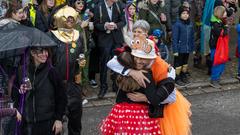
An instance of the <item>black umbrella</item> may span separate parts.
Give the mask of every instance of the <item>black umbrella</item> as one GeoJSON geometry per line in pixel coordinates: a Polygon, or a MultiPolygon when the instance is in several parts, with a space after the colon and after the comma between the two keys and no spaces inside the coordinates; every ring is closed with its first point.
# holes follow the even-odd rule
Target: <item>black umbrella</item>
{"type": "Polygon", "coordinates": [[[35,28],[28,27],[14,22],[10,22],[5,25],[0,27],[0,58],[3,58],[18,55],[23,54],[25,49],[29,47],[47,47],[56,46],[57,44],[47,35],[41,31],[35,28]]]}
{"type": "MultiPolygon", "coordinates": [[[[39,30],[38,29],[24,26],[13,21],[7,21],[5,24],[0,26],[0,60],[7,60],[3,58],[11,57],[15,57],[19,55],[23,55],[24,66],[23,73],[24,78],[26,75],[26,52],[27,48],[36,47],[50,47],[58,45],[47,35],[39,30]]],[[[20,100],[20,104],[19,109],[22,114],[23,111],[24,102],[25,98],[25,94],[22,94],[20,100]]],[[[16,130],[16,134],[19,134],[19,127],[20,123],[17,123],[16,130]]]]}

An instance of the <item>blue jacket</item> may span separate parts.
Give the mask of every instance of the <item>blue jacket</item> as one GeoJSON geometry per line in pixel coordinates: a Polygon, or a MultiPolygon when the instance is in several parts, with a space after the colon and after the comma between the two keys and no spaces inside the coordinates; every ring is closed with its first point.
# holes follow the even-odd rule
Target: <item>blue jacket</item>
{"type": "Polygon", "coordinates": [[[238,35],[238,54],[240,54],[240,25],[239,23],[236,27],[236,28],[238,35]]]}
{"type": "Polygon", "coordinates": [[[172,32],[173,43],[172,44],[173,49],[173,53],[189,53],[193,52],[195,48],[194,41],[194,31],[193,24],[192,22],[188,22],[188,23],[181,20],[177,20],[177,22],[173,25],[172,32]]]}

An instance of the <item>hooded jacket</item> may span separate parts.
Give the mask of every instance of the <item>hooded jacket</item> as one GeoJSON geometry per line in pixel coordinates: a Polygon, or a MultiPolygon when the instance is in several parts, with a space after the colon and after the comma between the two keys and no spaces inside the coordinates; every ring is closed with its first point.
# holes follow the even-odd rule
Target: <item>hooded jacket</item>
{"type": "Polygon", "coordinates": [[[189,53],[193,52],[195,48],[194,37],[194,31],[192,22],[188,21],[184,21],[179,19],[173,26],[172,31],[173,31],[172,34],[173,40],[172,44],[173,49],[173,53],[189,53]]]}
{"type": "Polygon", "coordinates": [[[168,18],[169,20],[168,21],[173,24],[176,22],[179,17],[178,16],[178,10],[181,4],[181,1],[179,0],[165,0],[166,4],[167,12],[169,14],[170,18],[168,18]]]}
{"type": "Polygon", "coordinates": [[[209,43],[210,49],[216,49],[216,47],[217,41],[220,35],[222,30],[223,30],[223,36],[227,35],[228,33],[226,25],[225,27],[222,21],[216,17],[214,16],[212,16],[211,21],[211,30],[209,43]]]}
{"type": "Polygon", "coordinates": [[[167,15],[166,9],[162,7],[161,8],[161,3],[152,4],[149,2],[150,3],[146,3],[142,1],[138,4],[139,12],[139,19],[147,20],[150,26],[149,34],[151,35],[154,30],[157,29],[165,30],[165,25],[163,25],[167,22],[160,22],[162,23],[158,22],[161,21],[160,18],[161,13],[165,13],[163,14],[167,15]],[[158,18],[157,20],[155,16],[154,18],[154,16],[150,11],[154,12],[158,18]]]}

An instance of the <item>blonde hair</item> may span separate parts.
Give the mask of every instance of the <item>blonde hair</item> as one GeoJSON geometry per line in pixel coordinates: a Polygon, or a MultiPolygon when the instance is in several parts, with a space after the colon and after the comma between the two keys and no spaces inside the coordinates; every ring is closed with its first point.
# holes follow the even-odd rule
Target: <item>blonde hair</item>
{"type": "Polygon", "coordinates": [[[225,7],[223,6],[218,6],[214,8],[214,16],[220,19],[222,19],[224,14],[226,11],[225,7]]]}

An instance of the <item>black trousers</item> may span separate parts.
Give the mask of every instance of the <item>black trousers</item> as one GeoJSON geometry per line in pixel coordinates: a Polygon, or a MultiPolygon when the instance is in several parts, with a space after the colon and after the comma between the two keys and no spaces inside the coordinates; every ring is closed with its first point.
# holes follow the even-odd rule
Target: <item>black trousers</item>
{"type": "Polygon", "coordinates": [[[174,56],[174,68],[183,66],[184,65],[188,64],[189,54],[190,53],[179,53],[179,55],[178,56],[174,56]]]}
{"type": "Polygon", "coordinates": [[[107,62],[110,60],[112,51],[112,47],[99,47],[100,57],[100,90],[106,92],[108,88],[107,79],[107,70],[108,70],[107,66],[107,62]]]}
{"type": "Polygon", "coordinates": [[[81,135],[82,125],[81,126],[82,110],[82,87],[81,87],[73,82],[69,82],[67,86],[67,91],[68,103],[67,108],[68,126],[68,135],[81,135]]]}
{"type": "Polygon", "coordinates": [[[77,108],[79,109],[69,111],[68,114],[68,120],[69,118],[68,125],[68,135],[81,135],[82,126],[81,123],[82,112],[82,108],[77,108]]]}
{"type": "Polygon", "coordinates": [[[54,122],[54,120],[48,120],[46,121],[34,123],[28,123],[25,121],[22,122],[22,135],[54,135],[54,131],[53,133],[52,129],[54,122]]]}
{"type": "Polygon", "coordinates": [[[96,48],[93,48],[90,52],[89,64],[88,75],[89,80],[95,80],[95,77],[96,73],[99,73],[99,65],[100,67],[99,62],[99,51],[98,47],[94,47],[96,48]]]}

